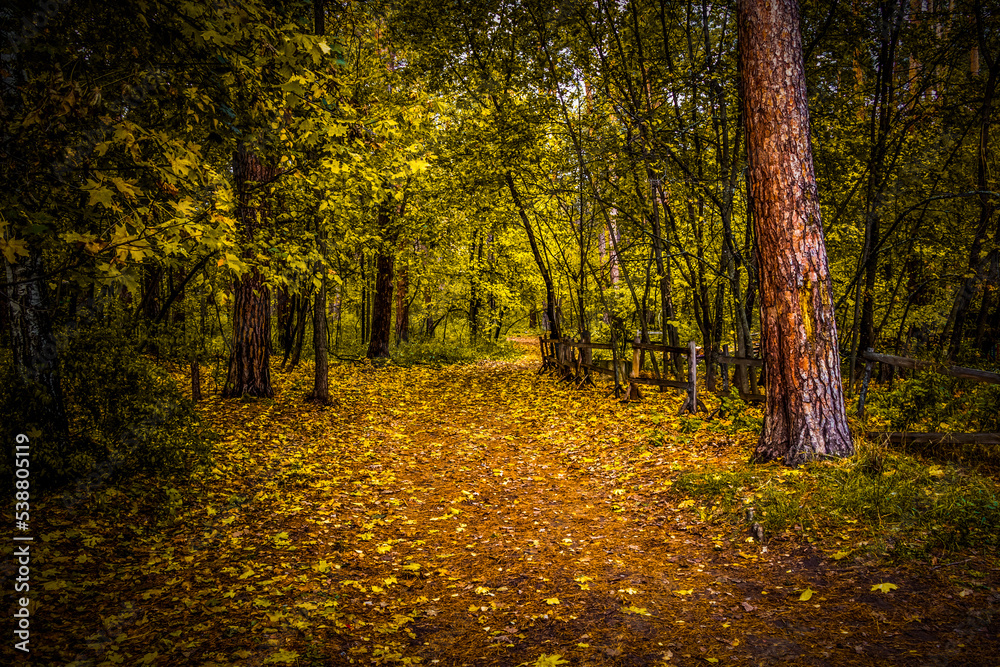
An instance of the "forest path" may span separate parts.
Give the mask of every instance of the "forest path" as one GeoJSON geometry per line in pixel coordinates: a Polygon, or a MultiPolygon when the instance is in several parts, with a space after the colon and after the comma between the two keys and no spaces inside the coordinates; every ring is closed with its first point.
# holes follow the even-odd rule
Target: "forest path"
{"type": "Polygon", "coordinates": [[[537,372],[538,358],[439,368],[339,364],[331,369],[332,404],[323,407],[302,400],[312,383],[307,370],[275,375],[276,399],[260,401],[205,400],[200,409],[221,437],[213,469],[197,475],[142,525],[143,512],[110,488],[48,512],[51,527],[38,558],[58,565],[40,575],[39,585],[54,586],[35,664],[84,665],[112,664],[318,667],[343,664],[553,665],[557,654],[573,665],[983,665],[1000,652],[994,589],[953,579],[961,569],[915,562],[896,568],[852,557],[837,561],[799,537],[773,536],[765,549],[748,539],[747,527],[675,489],[685,473],[741,467],[750,445],[676,417],[681,395],[650,393],[640,402],[621,404],[604,389],[579,390],[537,372]],[[890,594],[871,591],[881,581],[898,585],[890,594]]]}
{"type": "Polygon", "coordinates": [[[679,473],[746,459],[747,448],[710,433],[685,434],[676,413],[682,398],[675,394],[651,394],[640,404],[622,405],[600,390],[581,391],[536,373],[538,359],[529,357],[517,363],[486,362],[443,369],[368,369],[351,404],[362,409],[352,422],[357,444],[351,499],[334,500],[335,513],[327,518],[342,537],[340,588],[351,592],[340,608],[365,624],[338,636],[342,656],[368,661],[376,656],[418,657],[444,664],[515,665],[556,653],[575,664],[778,664],[961,664],[989,621],[969,617],[961,606],[925,593],[949,583],[934,573],[878,572],[873,564],[841,565],[805,543],[775,541],[763,550],[741,529],[719,528],[699,519],[713,509],[694,506],[670,487],[679,473]],[[885,580],[901,586],[891,597],[870,588],[885,580]],[[809,602],[798,599],[806,588],[817,591],[809,602]]]}

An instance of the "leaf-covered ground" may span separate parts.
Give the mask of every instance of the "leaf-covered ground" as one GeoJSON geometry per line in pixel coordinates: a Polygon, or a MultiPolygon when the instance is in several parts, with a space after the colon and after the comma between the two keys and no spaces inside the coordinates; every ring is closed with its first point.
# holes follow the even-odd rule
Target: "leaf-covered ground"
{"type": "Polygon", "coordinates": [[[277,376],[275,401],[206,401],[201,408],[220,436],[214,467],[175,488],[139,483],[146,493],[109,487],[97,476],[36,508],[47,526],[34,554],[33,665],[342,665],[347,664],[572,665],[985,665],[1000,655],[998,573],[994,562],[974,552],[895,566],[869,556],[843,557],[850,535],[832,535],[814,544],[789,532],[759,545],[740,521],[722,522],[672,484],[684,472],[742,466],[750,444],[678,421],[679,395],[650,393],[643,402],[621,405],[602,389],[578,390],[536,373],[539,360],[528,357],[516,363],[487,362],[436,369],[340,365],[331,371],[332,405],[307,404],[308,372],[277,376]]]}

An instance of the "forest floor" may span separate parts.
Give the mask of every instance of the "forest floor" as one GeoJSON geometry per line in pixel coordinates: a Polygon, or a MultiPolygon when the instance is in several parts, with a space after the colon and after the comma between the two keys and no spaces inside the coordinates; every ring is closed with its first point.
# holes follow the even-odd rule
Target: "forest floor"
{"type": "Polygon", "coordinates": [[[46,508],[48,528],[35,554],[40,603],[33,616],[32,664],[85,665],[317,665],[370,664],[473,665],[1000,665],[1000,572],[991,553],[954,552],[936,560],[889,561],[863,552],[838,559],[849,535],[803,536],[792,531],[757,543],[742,522],[713,519],[672,484],[685,471],[745,466],[753,436],[686,429],[676,416],[680,395],[651,393],[642,401],[623,405],[602,389],[579,390],[536,372],[540,362],[528,354],[520,360],[438,368],[340,364],[331,370],[332,405],[320,406],[303,401],[311,383],[307,373],[275,374],[277,399],[265,401],[204,400],[201,409],[219,435],[214,468],[159,494],[159,514],[151,515],[114,488],[78,489],[46,508]]]}

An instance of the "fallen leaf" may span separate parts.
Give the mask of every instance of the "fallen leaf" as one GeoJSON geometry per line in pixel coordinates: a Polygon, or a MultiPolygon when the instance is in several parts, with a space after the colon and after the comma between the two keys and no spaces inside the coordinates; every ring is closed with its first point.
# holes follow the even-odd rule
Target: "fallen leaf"
{"type": "Polygon", "coordinates": [[[871,591],[880,591],[884,593],[887,593],[898,588],[897,584],[889,583],[879,583],[871,587],[871,591]]]}

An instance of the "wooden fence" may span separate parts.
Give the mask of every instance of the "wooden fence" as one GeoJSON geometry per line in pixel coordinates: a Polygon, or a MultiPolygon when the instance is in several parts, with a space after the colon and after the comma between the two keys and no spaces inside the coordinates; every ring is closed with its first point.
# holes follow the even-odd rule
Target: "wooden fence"
{"type": "MultiPolygon", "coordinates": [[[[626,400],[636,400],[642,397],[639,385],[679,389],[686,393],[687,397],[679,412],[695,413],[698,409],[707,410],[697,395],[697,350],[694,340],[685,347],[642,342],[639,334],[631,343],[632,358],[626,369],[626,360],[618,360],[617,364],[612,363],[610,368],[598,365],[593,360],[593,350],[612,350],[611,343],[592,343],[586,334],[580,342],[570,338],[553,339],[543,336],[539,337],[542,360],[541,372],[553,372],[567,380],[593,384],[591,373],[613,377],[617,398],[624,389],[626,400]],[[666,372],[669,354],[680,377],[686,365],[686,377],[671,379],[661,377],[654,353],[662,354],[662,368],[666,372]],[[650,353],[656,377],[643,377],[641,373],[646,351],[650,353]],[[687,364],[679,363],[686,356],[687,364]]],[[[721,365],[724,392],[729,390],[729,366],[736,367],[736,382],[740,396],[749,401],[764,401],[764,395],[757,392],[757,382],[754,369],[765,365],[762,359],[730,357],[728,346],[724,346],[723,355],[714,355],[714,359],[706,359],[706,363],[717,363],[721,365]]]]}
{"type": "MultiPolygon", "coordinates": [[[[876,353],[870,348],[859,355],[866,363],[858,399],[857,412],[859,419],[865,416],[865,403],[874,365],[880,363],[902,368],[917,370],[931,370],[943,375],[994,384],[1000,384],[1000,374],[974,369],[956,366],[950,366],[910,358],[876,353]]],[[[888,437],[893,444],[973,444],[996,445],[1000,444],[1000,433],[978,433],[966,434],[915,432],[898,432],[884,433],[872,432],[867,434],[870,437],[888,437]]]]}

